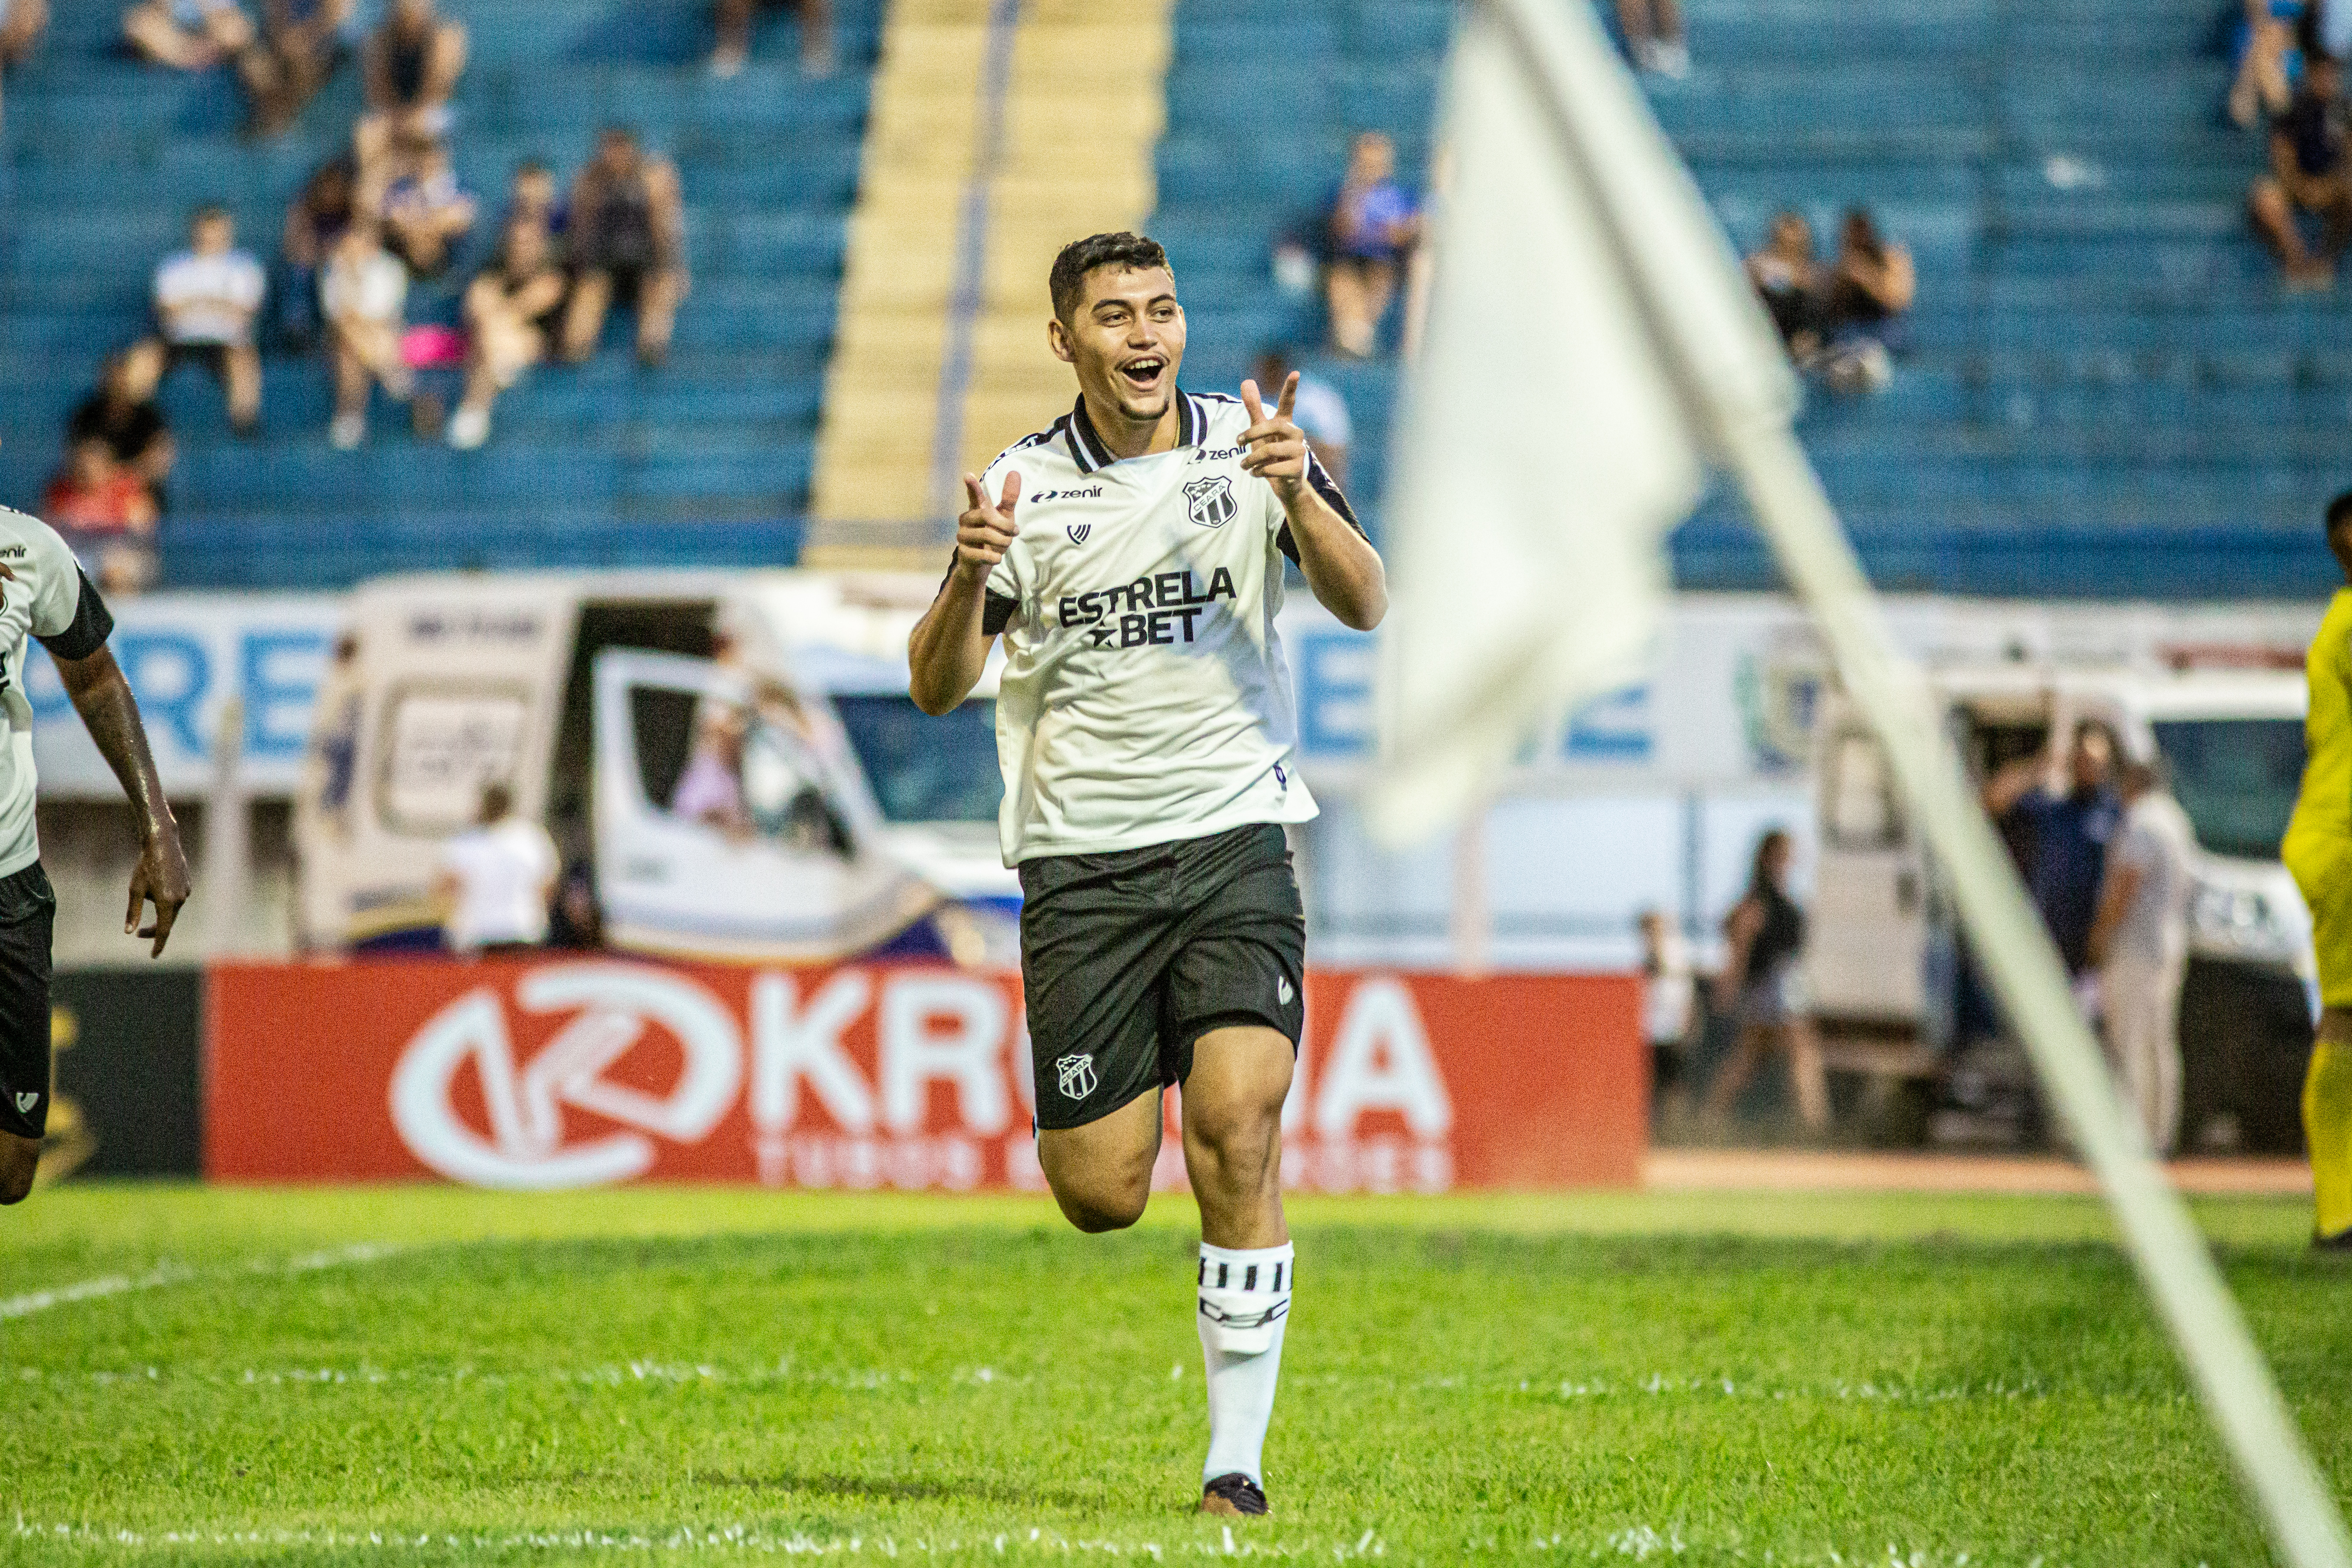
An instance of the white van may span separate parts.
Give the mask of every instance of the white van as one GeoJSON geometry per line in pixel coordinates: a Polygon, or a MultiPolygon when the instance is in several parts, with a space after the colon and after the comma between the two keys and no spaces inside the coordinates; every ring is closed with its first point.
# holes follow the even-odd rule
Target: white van
{"type": "Polygon", "coordinates": [[[347,637],[320,696],[308,774],[295,811],[301,919],[309,945],[331,948],[430,948],[439,942],[431,897],[440,843],[467,825],[485,783],[509,781],[520,810],[546,823],[575,873],[592,876],[609,945],[652,954],[820,962],[864,952],[941,956],[973,964],[1004,962],[1016,948],[1017,880],[998,863],[993,827],[999,784],[992,729],[995,670],[949,721],[921,720],[906,694],[905,637],[937,585],[917,577],[778,572],[395,577],[356,591],[347,637]]]}
{"type": "MultiPolygon", "coordinates": [[[[2244,1142],[2261,1147],[2294,1147],[2294,1108],[2311,1038],[2315,978],[2309,917],[2277,852],[2303,773],[2305,689],[2302,675],[2277,669],[2061,669],[2006,662],[1933,668],[1929,685],[1967,768],[1979,780],[2012,759],[2032,756],[2086,720],[2105,721],[2130,758],[2162,758],[2199,839],[2190,920],[2191,963],[2183,997],[2184,1138],[2195,1138],[2215,1116],[2233,1117],[2244,1142]]],[[[1813,738],[1819,849],[1805,970],[1813,1007],[1826,1028],[1948,1044],[1958,1024],[1952,924],[1875,740],[1841,693],[1827,693],[1813,738]]]]}

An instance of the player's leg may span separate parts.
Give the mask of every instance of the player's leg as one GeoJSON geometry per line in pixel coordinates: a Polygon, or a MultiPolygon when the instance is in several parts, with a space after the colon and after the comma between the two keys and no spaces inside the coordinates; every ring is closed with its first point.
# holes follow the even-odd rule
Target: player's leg
{"type": "Polygon", "coordinates": [[[1058,1206],[1076,1229],[1092,1234],[1129,1227],[1140,1217],[1149,1201],[1152,1172],[1161,1142],[1162,1091],[1156,1087],[1108,1114],[1080,1126],[1039,1131],[1038,1158],[1058,1206]]]}
{"type": "Polygon", "coordinates": [[[45,872],[37,862],[0,879],[0,1205],[20,1203],[31,1190],[48,1115],[51,1067],[50,965],[54,900],[45,872]]]}
{"type": "Polygon", "coordinates": [[[1203,1350],[1212,1431],[1202,1474],[1203,1511],[1230,1514],[1265,1512],[1262,1454],[1275,1401],[1296,1262],[1283,1215],[1280,1177],[1281,1117],[1304,1025],[1305,945],[1303,908],[1282,829],[1259,825],[1188,846],[1178,881],[1192,928],[1169,972],[1167,1042],[1174,1047],[1167,1068],[1181,1083],[1187,1168],[1202,1213],[1202,1237],[1196,1279],[1196,1321],[1203,1350]]]}
{"type": "Polygon", "coordinates": [[[2310,911],[2323,1008],[2302,1097],[2302,1109],[2315,1192],[2315,1241],[2321,1246],[2352,1246],[2352,845],[2326,833],[2289,831],[2282,853],[2310,911]]]}

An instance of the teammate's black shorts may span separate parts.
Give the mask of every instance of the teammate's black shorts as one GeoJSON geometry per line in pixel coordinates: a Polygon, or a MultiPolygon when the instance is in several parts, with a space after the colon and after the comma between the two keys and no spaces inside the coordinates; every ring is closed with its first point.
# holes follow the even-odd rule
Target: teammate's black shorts
{"type": "Polygon", "coordinates": [[[1188,1078],[1197,1038],[1221,1026],[1262,1024],[1297,1043],[1304,1023],[1305,929],[1301,900],[1282,827],[1254,824],[1213,836],[1108,854],[1041,858],[1021,865],[1023,969],[1040,1129],[1067,1129],[1098,1120],[1155,1088],[1188,1078]]]}
{"type": "Polygon", "coordinates": [[[0,1131],[37,1140],[46,1130],[51,1079],[50,975],[55,897],[42,867],[37,862],[0,879],[0,1131]]]}

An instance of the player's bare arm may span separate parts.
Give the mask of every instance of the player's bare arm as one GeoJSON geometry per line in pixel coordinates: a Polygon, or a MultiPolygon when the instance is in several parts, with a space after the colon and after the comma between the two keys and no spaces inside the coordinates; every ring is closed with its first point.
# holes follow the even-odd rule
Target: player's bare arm
{"type": "Polygon", "coordinates": [[[981,679],[994,637],[983,629],[987,578],[1010,547],[1017,532],[1014,515],[1022,481],[1019,472],[1008,472],[1001,497],[992,502],[977,475],[965,475],[968,506],[959,518],[954,563],[933,604],[914,628],[909,637],[910,696],[919,709],[934,717],[950,711],[967,697],[981,679]]]}
{"type": "Polygon", "coordinates": [[[1300,376],[1294,371],[1286,380],[1276,409],[1268,415],[1254,380],[1242,384],[1243,401],[1253,423],[1241,438],[1247,450],[1242,467],[1265,479],[1286,510],[1301,571],[1317,600],[1346,625],[1361,632],[1374,629],[1384,617],[1388,603],[1383,563],[1370,542],[1322,497],[1307,479],[1308,447],[1305,433],[1291,419],[1300,376]]]}
{"type": "Polygon", "coordinates": [[[65,688],[91,737],[122,786],[136,818],[141,839],[141,855],[131,879],[125,931],[152,941],[151,958],[163,953],[179,910],[190,896],[189,873],[177,826],[163,792],[132,692],[110,648],[103,646],[85,659],[55,659],[65,688]],[[152,902],[156,911],[152,926],[139,926],[145,904],[152,902]]]}

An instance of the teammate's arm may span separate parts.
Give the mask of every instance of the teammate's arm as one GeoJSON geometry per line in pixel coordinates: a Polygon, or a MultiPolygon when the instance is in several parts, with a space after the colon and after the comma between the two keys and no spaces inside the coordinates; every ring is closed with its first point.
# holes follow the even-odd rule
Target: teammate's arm
{"type": "Polygon", "coordinates": [[[960,516],[954,563],[933,604],[917,624],[909,637],[910,696],[921,710],[937,717],[951,710],[967,697],[981,679],[995,634],[985,626],[988,580],[1018,533],[1013,516],[1020,491],[1021,475],[1008,472],[1000,501],[991,502],[978,476],[967,474],[964,480],[970,504],[960,516]]]}
{"type": "Polygon", "coordinates": [[[1318,601],[1352,629],[1370,631],[1383,619],[1388,604],[1383,563],[1368,540],[1308,483],[1309,450],[1305,434],[1291,419],[1299,377],[1295,371],[1286,379],[1276,409],[1271,416],[1264,409],[1254,380],[1242,383],[1243,401],[1253,423],[1242,437],[1244,469],[1265,479],[1285,509],[1299,566],[1318,601]]]}
{"type": "Polygon", "coordinates": [[[66,689],[92,739],[119,780],[138,820],[142,852],[131,879],[125,931],[153,940],[150,956],[161,956],[179,910],[190,895],[189,873],[177,826],[166,800],[132,693],[110,650],[102,643],[85,658],[52,656],[66,689]],[[153,902],[157,913],[152,928],[137,928],[146,901],[153,902]]]}

